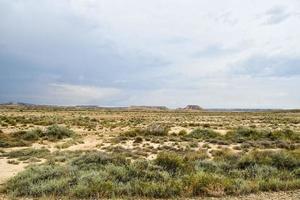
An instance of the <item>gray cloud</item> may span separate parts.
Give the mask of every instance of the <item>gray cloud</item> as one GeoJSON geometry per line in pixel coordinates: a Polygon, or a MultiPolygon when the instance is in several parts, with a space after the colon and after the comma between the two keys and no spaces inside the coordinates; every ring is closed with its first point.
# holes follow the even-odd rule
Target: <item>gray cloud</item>
{"type": "Polygon", "coordinates": [[[290,17],[300,9],[300,5],[294,0],[281,1],[277,0],[246,0],[242,2],[238,0],[229,1],[167,0],[163,1],[129,0],[125,2],[121,0],[85,0],[29,0],[25,1],[13,0],[0,0],[0,102],[11,101],[25,101],[34,103],[65,104],[88,104],[109,105],[158,104],[176,107],[191,103],[200,104],[207,107],[272,106],[296,106],[300,97],[290,88],[299,83],[300,30],[295,24],[299,23],[299,17],[290,17]],[[276,26],[261,26],[263,20],[266,24],[276,24],[276,26]],[[275,81],[283,81],[284,85],[276,84],[275,81]],[[272,96],[278,97],[281,101],[273,100],[272,96]],[[262,18],[257,18],[261,13],[265,13],[262,18]],[[268,90],[266,95],[261,89],[268,90]]]}
{"type": "Polygon", "coordinates": [[[224,56],[232,54],[242,50],[243,49],[231,48],[224,48],[222,45],[214,44],[207,47],[202,50],[198,51],[194,53],[193,52],[193,57],[196,58],[201,58],[205,57],[205,58],[209,57],[213,57],[224,56]]]}
{"type": "Polygon", "coordinates": [[[265,16],[265,24],[270,25],[278,24],[288,19],[291,15],[285,7],[277,6],[270,9],[266,12],[264,18],[265,16]]]}
{"type": "Polygon", "coordinates": [[[289,57],[275,56],[271,57],[267,56],[257,55],[249,58],[242,62],[238,63],[235,64],[232,68],[233,71],[238,74],[266,77],[285,77],[300,76],[300,58],[298,57],[289,57]]]}

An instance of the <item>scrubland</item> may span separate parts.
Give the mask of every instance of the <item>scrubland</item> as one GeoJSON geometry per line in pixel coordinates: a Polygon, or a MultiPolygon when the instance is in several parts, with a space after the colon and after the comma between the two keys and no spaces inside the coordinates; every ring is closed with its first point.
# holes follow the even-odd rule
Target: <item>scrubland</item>
{"type": "Polygon", "coordinates": [[[300,112],[295,111],[259,112],[226,112],[148,111],[65,108],[37,107],[4,107],[0,107],[0,173],[1,193],[5,198],[75,199],[132,198],[136,199],[143,198],[204,198],[208,197],[221,198],[241,198],[248,195],[258,195],[262,192],[271,192],[271,194],[294,193],[296,200],[299,196],[300,184],[300,112]]]}

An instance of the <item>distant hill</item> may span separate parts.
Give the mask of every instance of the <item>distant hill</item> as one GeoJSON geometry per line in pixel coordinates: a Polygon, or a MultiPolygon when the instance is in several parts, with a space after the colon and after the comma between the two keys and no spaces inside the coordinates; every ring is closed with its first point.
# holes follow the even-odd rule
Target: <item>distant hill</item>
{"type": "Polygon", "coordinates": [[[21,102],[8,102],[4,103],[0,103],[0,105],[5,106],[34,106],[34,104],[27,103],[21,102]]]}
{"type": "Polygon", "coordinates": [[[179,108],[179,110],[192,111],[201,111],[204,109],[198,105],[187,105],[187,106],[183,108],[179,108]]]}
{"type": "Polygon", "coordinates": [[[131,106],[127,108],[130,110],[170,110],[165,106],[131,106]]]}
{"type": "Polygon", "coordinates": [[[204,109],[198,105],[187,105],[186,107],[182,108],[172,109],[165,106],[132,106],[116,107],[92,105],[82,105],[70,106],[48,105],[43,105],[35,104],[20,102],[8,102],[4,103],[0,103],[0,107],[5,108],[11,108],[30,109],[47,109],[60,110],[58,109],[67,110],[109,110],[132,111],[137,111],[141,110],[150,111],[184,111],[182,112],[190,111],[197,112],[195,111],[210,112],[293,112],[297,113],[300,112],[300,109],[254,109],[248,108],[250,109],[244,108],[214,108],[204,109]]]}

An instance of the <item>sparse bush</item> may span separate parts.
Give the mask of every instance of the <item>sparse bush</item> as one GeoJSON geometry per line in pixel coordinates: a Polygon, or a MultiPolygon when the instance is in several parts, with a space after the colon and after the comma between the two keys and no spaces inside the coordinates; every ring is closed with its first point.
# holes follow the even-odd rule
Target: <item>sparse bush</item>
{"type": "Polygon", "coordinates": [[[200,198],[210,196],[240,195],[264,191],[276,191],[300,189],[300,169],[299,131],[299,114],[287,112],[281,113],[270,112],[262,113],[209,112],[197,113],[173,112],[166,111],[162,112],[150,111],[137,112],[114,110],[100,110],[87,112],[83,109],[71,108],[45,108],[39,115],[31,114],[26,110],[37,109],[24,107],[24,113],[7,111],[0,113],[0,124],[3,128],[4,133],[0,131],[0,147],[28,146],[36,142],[50,147],[65,148],[78,142],[76,134],[69,127],[77,127],[83,130],[83,137],[94,133],[87,131],[94,130],[99,137],[98,151],[74,151],[60,150],[52,153],[45,149],[35,149],[31,148],[14,150],[8,149],[0,150],[0,156],[5,157],[10,164],[40,162],[40,164],[27,167],[23,171],[3,185],[4,196],[25,198],[82,199],[102,199],[115,198],[119,199],[178,198],[200,198]],[[177,133],[169,133],[169,127],[204,127],[188,133],[184,130],[177,133]],[[123,133],[116,137],[114,133],[107,133],[107,130],[120,131],[128,128],[132,131],[123,133]],[[221,134],[213,129],[226,129],[226,134],[221,134]],[[56,142],[66,138],[70,138],[57,144],[50,143],[44,140],[56,142]],[[50,126],[35,130],[35,125],[50,126]],[[12,131],[20,128],[31,128],[30,130],[12,131]],[[133,149],[125,147],[133,141],[133,149]],[[250,128],[235,128],[239,126],[246,126],[250,128]],[[53,114],[52,110],[63,111],[53,114]],[[226,149],[222,145],[230,145],[226,149]]]}
{"type": "Polygon", "coordinates": [[[240,160],[238,164],[241,169],[258,164],[261,165],[267,165],[276,167],[279,169],[285,169],[292,170],[300,166],[300,161],[297,157],[286,151],[280,151],[276,152],[272,151],[253,151],[248,154],[244,155],[240,160]]]}
{"type": "Polygon", "coordinates": [[[206,129],[196,129],[194,130],[190,133],[187,135],[185,136],[188,137],[199,139],[201,139],[205,140],[206,139],[211,139],[220,138],[221,136],[220,134],[212,130],[206,129]]]}
{"type": "Polygon", "coordinates": [[[157,124],[153,124],[149,126],[143,131],[145,131],[145,135],[163,136],[169,135],[168,134],[169,128],[163,125],[157,124]]]}
{"type": "Polygon", "coordinates": [[[7,162],[8,164],[19,165],[17,164],[21,163],[15,160],[8,160],[7,162]]]}
{"type": "Polygon", "coordinates": [[[277,178],[268,178],[270,179],[265,179],[260,181],[259,184],[259,189],[262,191],[283,191],[288,190],[299,189],[300,187],[300,179],[294,180],[283,181],[277,178]]]}
{"type": "Polygon", "coordinates": [[[48,127],[48,128],[45,132],[40,129],[35,129],[27,131],[18,131],[11,134],[8,134],[0,133],[0,147],[8,148],[9,147],[25,146],[29,146],[34,142],[35,142],[40,139],[50,140],[51,141],[55,141],[66,138],[75,136],[74,132],[64,127],[63,127],[55,125],[48,127]]]}
{"type": "Polygon", "coordinates": [[[143,142],[143,138],[141,137],[136,137],[134,141],[134,143],[142,143],[143,142]]]}
{"type": "Polygon", "coordinates": [[[158,155],[154,163],[162,167],[166,170],[172,173],[175,173],[181,171],[179,170],[183,170],[184,166],[183,158],[175,153],[171,152],[163,152],[159,154],[158,155]]]}
{"type": "Polygon", "coordinates": [[[49,155],[50,153],[51,152],[47,149],[43,148],[41,149],[28,148],[24,149],[18,150],[8,152],[3,154],[3,156],[10,158],[17,158],[19,160],[27,160],[34,157],[39,158],[43,158],[49,155]]]}
{"type": "Polygon", "coordinates": [[[180,130],[178,134],[179,136],[183,136],[187,135],[187,131],[185,130],[180,130]]]}
{"type": "Polygon", "coordinates": [[[222,196],[225,194],[226,184],[226,180],[223,178],[214,174],[207,173],[203,172],[198,172],[198,173],[190,175],[185,181],[185,185],[190,188],[187,190],[192,192],[191,196],[222,196]]]}
{"type": "Polygon", "coordinates": [[[75,166],[76,166],[81,169],[90,169],[88,170],[95,169],[93,170],[98,169],[104,165],[112,163],[117,164],[125,164],[129,162],[123,157],[111,155],[106,153],[98,152],[89,152],[86,154],[84,154],[76,158],[72,161],[72,165],[75,166]]]}
{"type": "MultiPolygon", "coordinates": [[[[69,155],[63,166],[48,162],[39,166],[31,167],[20,173],[9,181],[7,183],[4,189],[8,194],[15,196],[25,196],[34,197],[49,196],[60,197],[65,196],[82,199],[87,198],[103,198],[122,197],[143,198],[141,197],[160,198],[206,196],[223,196],[229,194],[233,195],[244,194],[260,191],[276,191],[300,188],[300,182],[298,176],[299,166],[294,164],[285,164],[285,166],[278,165],[275,161],[283,156],[274,155],[269,152],[256,156],[258,152],[251,152],[239,157],[230,152],[219,154],[217,159],[207,161],[206,152],[200,153],[204,156],[198,156],[199,152],[187,152],[181,155],[171,152],[161,152],[154,161],[138,160],[132,163],[117,155],[89,151],[87,152],[58,152],[53,155],[60,156],[69,155]],[[248,166],[245,161],[247,156],[251,158],[248,166]]],[[[290,156],[289,160],[297,159],[299,155],[297,151],[285,152],[290,156]]]]}
{"type": "Polygon", "coordinates": [[[65,127],[56,125],[51,125],[53,126],[49,126],[45,132],[42,132],[41,136],[47,139],[48,140],[52,141],[56,141],[62,139],[70,137],[74,135],[74,132],[69,129],[65,127]]]}
{"type": "Polygon", "coordinates": [[[5,190],[15,196],[28,196],[39,197],[45,195],[61,195],[65,193],[71,181],[67,175],[68,171],[64,168],[59,166],[32,166],[14,177],[7,182],[5,190]]]}
{"type": "Polygon", "coordinates": [[[169,128],[165,126],[158,124],[153,124],[144,129],[137,129],[130,131],[128,131],[122,134],[123,135],[128,137],[145,136],[167,136],[169,131],[169,128]]]}
{"type": "Polygon", "coordinates": [[[289,130],[272,131],[264,130],[256,130],[256,129],[240,127],[241,128],[235,129],[237,130],[230,131],[225,135],[225,139],[235,142],[239,142],[252,141],[260,141],[264,143],[263,145],[266,146],[266,145],[270,147],[272,141],[288,141],[299,142],[300,140],[300,134],[296,132],[289,130]]]}
{"type": "Polygon", "coordinates": [[[21,137],[23,140],[30,141],[35,141],[39,139],[39,138],[42,134],[42,130],[40,129],[36,129],[28,131],[21,135],[21,137]]]}

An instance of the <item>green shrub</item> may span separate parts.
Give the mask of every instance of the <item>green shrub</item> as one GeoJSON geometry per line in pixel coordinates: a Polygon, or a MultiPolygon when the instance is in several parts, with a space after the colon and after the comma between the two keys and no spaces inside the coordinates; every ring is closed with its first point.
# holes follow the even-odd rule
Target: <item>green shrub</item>
{"type": "Polygon", "coordinates": [[[31,143],[28,143],[28,142],[16,137],[12,137],[11,135],[3,133],[0,133],[0,147],[5,148],[20,146],[27,146],[31,143]]]}
{"type": "Polygon", "coordinates": [[[73,196],[79,198],[92,198],[99,197],[103,198],[104,197],[108,198],[113,196],[114,190],[115,190],[113,182],[104,176],[103,177],[103,173],[99,172],[87,171],[85,172],[81,172],[78,178],[78,183],[72,188],[70,192],[72,197],[73,196]]]}
{"type": "Polygon", "coordinates": [[[277,178],[268,178],[270,179],[261,180],[259,183],[259,189],[262,191],[281,191],[290,190],[299,189],[300,187],[300,181],[299,179],[293,180],[284,181],[277,178]]]}
{"type": "Polygon", "coordinates": [[[238,161],[240,157],[240,154],[238,153],[236,153],[230,149],[226,148],[224,148],[220,150],[212,150],[211,153],[213,156],[213,160],[218,161],[225,161],[229,163],[236,163],[237,159],[238,161]]]}
{"type": "Polygon", "coordinates": [[[225,135],[225,139],[230,140],[235,142],[256,141],[261,141],[270,144],[272,144],[267,142],[274,141],[278,141],[276,142],[283,141],[288,141],[299,142],[300,140],[300,133],[289,130],[288,129],[284,130],[274,131],[262,130],[258,130],[251,128],[240,127],[235,130],[231,131],[230,131],[225,135]]]}
{"type": "Polygon", "coordinates": [[[34,157],[37,158],[43,158],[49,155],[50,153],[51,152],[47,149],[43,148],[41,149],[28,148],[24,149],[11,151],[7,153],[4,153],[3,156],[10,158],[18,158],[20,160],[27,160],[34,157]]]}
{"type": "Polygon", "coordinates": [[[134,143],[142,143],[143,142],[143,138],[141,137],[136,137],[134,141],[134,143]]]}
{"type": "Polygon", "coordinates": [[[183,157],[185,162],[192,161],[204,160],[208,158],[209,158],[208,154],[206,150],[199,150],[197,151],[185,152],[183,157]]]}
{"type": "Polygon", "coordinates": [[[259,190],[259,186],[257,182],[252,180],[247,180],[239,178],[237,178],[232,180],[231,184],[228,184],[226,190],[226,194],[233,195],[243,195],[253,193],[257,193],[259,190]]]}
{"type": "Polygon", "coordinates": [[[166,179],[166,180],[162,182],[142,181],[138,180],[134,181],[130,184],[131,192],[134,196],[148,197],[153,198],[164,198],[177,197],[182,195],[183,191],[183,184],[181,180],[177,179],[166,179]]]}
{"type": "Polygon", "coordinates": [[[187,131],[185,130],[180,130],[178,134],[178,135],[183,136],[187,135],[187,131]]]}
{"type": "Polygon", "coordinates": [[[153,125],[149,125],[147,128],[141,129],[137,129],[129,131],[126,132],[121,135],[128,137],[145,136],[167,136],[169,131],[169,128],[166,126],[158,124],[151,124],[153,125]]]}
{"type": "Polygon", "coordinates": [[[198,172],[198,173],[188,176],[185,181],[185,185],[189,188],[188,191],[191,191],[191,195],[194,196],[222,196],[225,194],[225,190],[227,186],[227,183],[229,186],[230,182],[230,181],[225,179],[222,177],[213,174],[202,172],[198,172]]]}
{"type": "Polygon", "coordinates": [[[199,139],[211,139],[220,138],[221,136],[220,134],[212,130],[206,129],[196,129],[194,130],[190,133],[185,136],[188,137],[199,139]]]}
{"type": "Polygon", "coordinates": [[[235,142],[240,142],[256,140],[266,138],[265,136],[266,132],[262,132],[255,129],[240,127],[238,129],[231,131],[227,132],[227,133],[225,136],[225,137],[227,140],[231,140],[235,142]]]}
{"type": "Polygon", "coordinates": [[[35,141],[39,139],[39,138],[42,134],[42,130],[40,129],[36,129],[28,131],[20,137],[24,140],[31,141],[35,141]]]}
{"type": "Polygon", "coordinates": [[[175,153],[171,152],[160,152],[155,160],[155,164],[156,164],[162,167],[166,170],[170,172],[171,173],[175,173],[180,171],[184,169],[184,163],[183,158],[175,153]]]}
{"type": "Polygon", "coordinates": [[[300,160],[298,159],[290,153],[282,150],[283,151],[253,151],[248,154],[245,155],[240,159],[238,164],[240,168],[245,168],[249,166],[253,166],[256,164],[263,165],[267,165],[276,167],[279,169],[285,169],[292,170],[300,166],[300,160]]]}
{"type": "MultiPolygon", "coordinates": [[[[56,152],[52,154],[52,158],[42,165],[29,167],[6,183],[4,190],[9,195],[22,197],[26,196],[31,197],[53,197],[59,199],[66,197],[76,199],[131,198],[171,198],[205,196],[213,196],[236,195],[252,193],[260,191],[272,191],[300,189],[299,168],[298,162],[299,154],[299,150],[271,152],[269,151],[253,151],[237,156],[228,150],[224,150],[225,153],[218,153],[217,159],[207,159],[206,151],[194,152],[190,151],[178,154],[174,152],[160,152],[154,161],[144,160],[138,160],[131,162],[119,155],[103,153],[95,151],[80,151],[74,152],[68,151],[56,152]],[[65,156],[65,162],[60,166],[51,161],[65,156]]],[[[25,155],[35,155],[35,153],[27,153],[23,154],[14,152],[15,157],[19,157],[25,155]]]]}
{"type": "Polygon", "coordinates": [[[288,129],[283,129],[285,130],[274,131],[270,136],[270,138],[274,140],[278,140],[282,139],[283,140],[287,140],[295,142],[300,142],[300,133],[296,132],[293,131],[288,129]]]}
{"type": "Polygon", "coordinates": [[[53,126],[49,126],[46,131],[41,134],[41,136],[46,138],[47,139],[51,141],[55,141],[66,138],[71,137],[74,135],[74,132],[65,127],[56,125],[51,125],[53,126]]]}
{"type": "Polygon", "coordinates": [[[46,140],[55,141],[66,138],[75,136],[75,133],[65,127],[57,126],[58,125],[54,125],[49,127],[48,127],[46,131],[43,131],[39,128],[27,131],[18,131],[11,134],[8,134],[0,133],[0,147],[5,147],[3,148],[22,146],[28,146],[35,142],[41,138],[46,140]]]}
{"type": "Polygon", "coordinates": [[[76,158],[72,161],[72,165],[77,167],[81,169],[90,169],[88,170],[94,169],[98,169],[104,165],[111,164],[111,163],[116,164],[125,164],[125,166],[128,162],[125,157],[113,155],[105,153],[99,152],[87,152],[87,153],[80,156],[76,158]]]}
{"type": "Polygon", "coordinates": [[[300,167],[297,167],[297,168],[293,170],[293,173],[295,177],[300,178],[300,167]]]}
{"type": "Polygon", "coordinates": [[[65,193],[70,181],[67,177],[67,172],[65,168],[58,166],[33,166],[20,173],[8,181],[6,185],[5,190],[15,196],[29,196],[38,197],[49,194],[54,195],[60,195],[65,193]]]}

